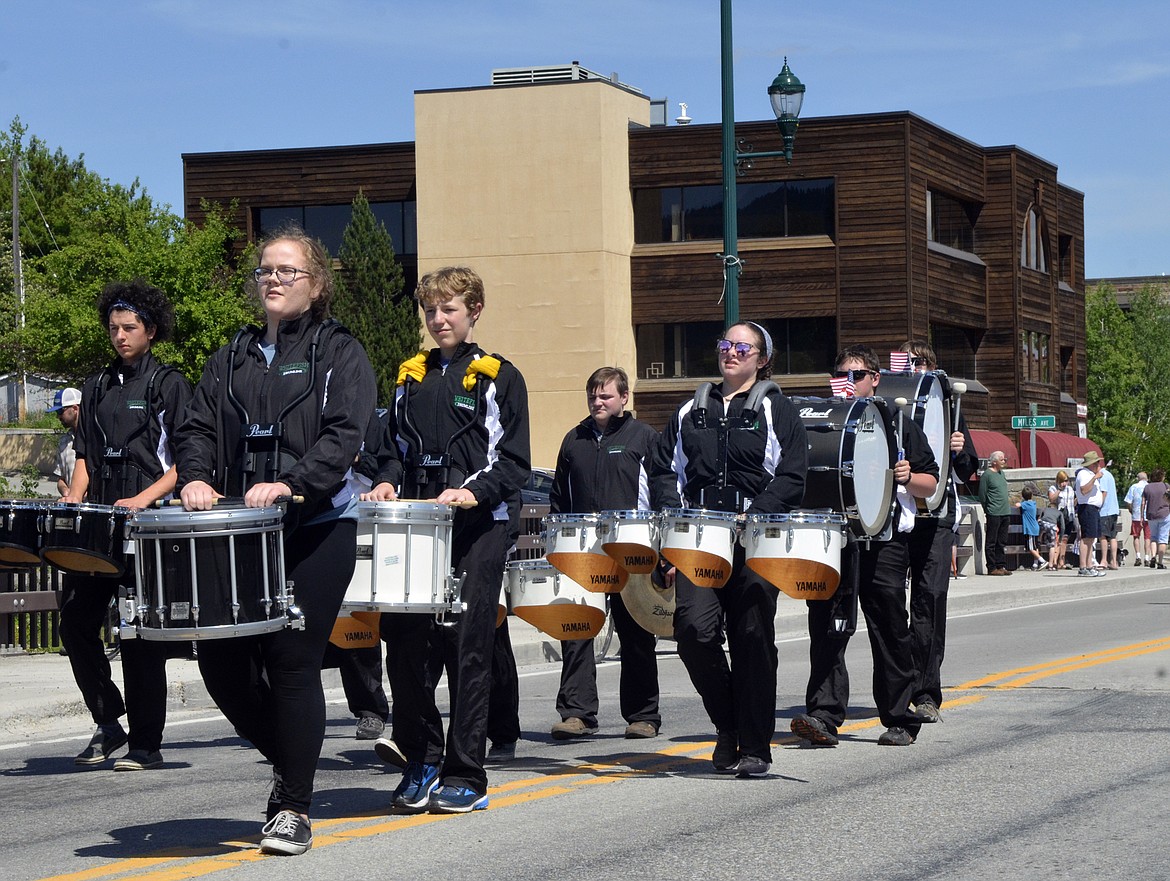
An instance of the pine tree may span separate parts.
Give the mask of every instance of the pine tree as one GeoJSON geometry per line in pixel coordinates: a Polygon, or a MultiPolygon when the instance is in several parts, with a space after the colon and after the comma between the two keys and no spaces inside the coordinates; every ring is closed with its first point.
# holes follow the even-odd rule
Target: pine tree
{"type": "Polygon", "coordinates": [[[338,256],[343,267],[338,275],[333,314],[351,330],[366,350],[378,379],[378,406],[390,406],[393,401],[399,365],[418,351],[421,343],[421,326],[413,296],[403,292],[403,275],[401,266],[397,263],[391,237],[384,224],[376,219],[364,194],[360,190],[352,203],[351,219],[344,232],[338,256]]]}

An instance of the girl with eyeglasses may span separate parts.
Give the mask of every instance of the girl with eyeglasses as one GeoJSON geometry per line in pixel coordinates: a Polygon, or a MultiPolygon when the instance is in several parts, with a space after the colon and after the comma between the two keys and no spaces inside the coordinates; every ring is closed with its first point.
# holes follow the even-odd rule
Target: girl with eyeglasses
{"type": "Polygon", "coordinates": [[[266,508],[295,496],[303,497],[303,504],[289,504],[283,526],[285,570],[305,627],[201,642],[198,661],[209,692],[230,723],[272,763],[274,778],[260,844],[261,852],[296,855],[312,847],[312,834],[308,815],[325,726],[325,705],[321,677],[323,655],[356,563],[356,495],[345,477],[360,450],[377,399],[374,373],[362,345],[328,315],[333,286],[328,258],[320,243],[291,227],[260,245],[253,287],[265,314],[262,324],[245,328],[209,359],[180,432],[178,451],[181,499],[187,511],[207,511],[223,496],[240,497],[248,508],[266,508]]]}
{"type": "MultiPolygon", "coordinates": [[[[705,385],[673,414],[654,456],[650,481],[651,503],[654,508],[714,509],[724,512],[770,514],[790,512],[801,505],[809,455],[805,428],[792,402],[771,383],[754,410],[746,408],[753,389],[771,376],[773,349],[769,333],[759,324],[743,320],[729,327],[716,343],[721,383],[705,385]]],[[[729,581],[718,590],[695,585],[681,570],[667,569],[663,575],[676,586],[675,635],[682,660],[717,732],[712,761],[717,771],[745,777],[766,775],[771,763],[770,743],[775,732],[777,658],[774,627],[778,589],[745,567],[744,549],[736,544],[729,581]],[[725,632],[731,660],[729,665],[723,646],[725,632]]]]}

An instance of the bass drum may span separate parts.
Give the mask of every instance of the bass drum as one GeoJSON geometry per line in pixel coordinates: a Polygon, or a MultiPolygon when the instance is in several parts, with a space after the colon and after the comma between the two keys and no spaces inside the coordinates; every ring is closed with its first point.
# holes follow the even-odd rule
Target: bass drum
{"type": "Polygon", "coordinates": [[[941,371],[915,373],[882,371],[876,394],[883,398],[896,420],[897,412],[895,398],[906,398],[914,422],[923,430],[939,468],[939,481],[935,492],[929,497],[917,501],[932,513],[945,506],[951,475],[950,437],[952,433],[952,405],[949,378],[941,371]]]}
{"type": "Polygon", "coordinates": [[[896,447],[889,411],[881,398],[814,398],[794,397],[793,401],[806,428],[809,447],[809,466],[801,508],[807,510],[831,510],[845,515],[850,529],[858,538],[879,537],[891,524],[896,494],[892,470],[896,460],[896,447]]]}

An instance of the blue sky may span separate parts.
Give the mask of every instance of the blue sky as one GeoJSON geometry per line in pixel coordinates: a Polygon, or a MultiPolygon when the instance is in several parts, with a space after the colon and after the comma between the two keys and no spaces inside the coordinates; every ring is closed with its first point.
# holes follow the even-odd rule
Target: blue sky
{"type": "MultiPolygon", "coordinates": [[[[31,131],[117,183],[139,179],[157,201],[182,207],[181,153],[413,140],[413,91],[488,84],[492,68],[566,63],[573,60],[670,102],[671,119],[683,100],[696,123],[720,120],[719,3],[714,0],[603,0],[574,4],[553,0],[399,2],[395,0],[116,0],[110,3],[4,0],[0,17],[0,124],[18,115],[31,131]]],[[[734,5],[736,116],[741,121],[772,118],[765,91],[787,54],[793,72],[808,86],[803,117],[909,110],[982,146],[1014,144],[1058,165],[1061,182],[1086,194],[1086,273],[1090,278],[1170,273],[1170,147],[1167,90],[1170,80],[1170,3],[1141,0],[1111,4],[1034,0],[1030,3],[844,2],[792,4],[739,0],[734,5]]]]}

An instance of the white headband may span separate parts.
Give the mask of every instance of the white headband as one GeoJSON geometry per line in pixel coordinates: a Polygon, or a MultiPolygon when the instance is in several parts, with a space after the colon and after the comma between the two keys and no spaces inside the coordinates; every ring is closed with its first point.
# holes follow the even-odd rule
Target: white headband
{"type": "Polygon", "coordinates": [[[767,330],[761,325],[755,322],[749,321],[744,322],[756,329],[762,336],[764,340],[766,358],[770,360],[773,353],[773,342],[771,337],[767,330]]]}

